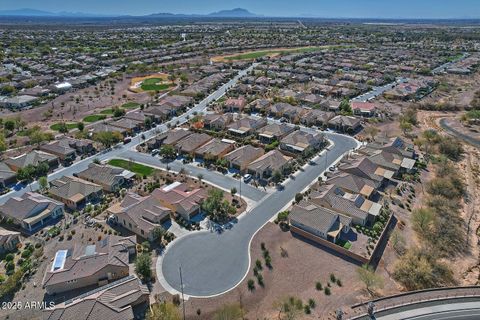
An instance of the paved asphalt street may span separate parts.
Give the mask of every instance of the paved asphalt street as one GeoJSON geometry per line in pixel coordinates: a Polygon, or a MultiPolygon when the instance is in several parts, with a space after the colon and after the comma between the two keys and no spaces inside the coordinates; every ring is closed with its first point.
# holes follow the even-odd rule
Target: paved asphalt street
{"type": "MultiPolygon", "coordinates": [[[[480,319],[480,302],[476,301],[472,302],[464,302],[458,299],[460,301],[452,301],[432,302],[433,305],[427,306],[420,305],[412,307],[408,306],[399,309],[409,309],[403,311],[390,313],[389,311],[380,312],[376,315],[376,319],[381,320],[397,320],[401,319],[420,320],[445,320],[449,319],[464,320],[469,320],[480,319]]],[[[369,317],[364,317],[365,319],[369,319],[369,317]]],[[[398,311],[394,309],[393,311],[398,311]]]]}
{"type": "Polygon", "coordinates": [[[456,137],[469,143],[477,147],[480,147],[480,140],[476,139],[461,132],[453,128],[449,125],[448,120],[447,118],[442,118],[439,122],[440,126],[445,130],[456,137]]]}
{"type": "MultiPolygon", "coordinates": [[[[240,191],[240,181],[234,179],[229,176],[224,175],[216,171],[207,170],[203,168],[188,164],[183,164],[179,160],[168,163],[168,165],[172,171],[179,172],[181,168],[185,169],[187,174],[197,178],[198,174],[203,174],[203,180],[229,191],[233,187],[240,191]]],[[[167,164],[161,162],[159,158],[147,154],[131,151],[127,151],[119,155],[119,157],[152,166],[160,167],[166,169],[167,164]]],[[[260,188],[258,189],[248,184],[241,182],[242,186],[241,187],[242,196],[246,197],[252,200],[257,201],[261,200],[267,193],[260,188]]]]}
{"type": "Polygon", "coordinates": [[[334,142],[334,147],[329,151],[316,159],[315,165],[309,165],[292,180],[286,184],[284,189],[270,194],[257,204],[257,206],[240,219],[231,229],[218,233],[214,231],[208,231],[192,233],[171,243],[164,254],[163,259],[158,259],[157,268],[157,274],[172,288],[180,292],[181,288],[179,273],[179,266],[182,270],[184,293],[190,296],[205,297],[223,293],[235,287],[244,277],[248,270],[250,261],[249,252],[249,243],[256,232],[271,218],[294,198],[295,194],[302,191],[321,175],[323,171],[342,155],[357,147],[357,141],[351,137],[331,133],[327,133],[328,138],[334,142]]]}
{"type": "MultiPolygon", "coordinates": [[[[168,129],[167,125],[169,124],[173,126],[187,122],[187,117],[193,115],[194,112],[202,112],[206,110],[208,104],[220,98],[227,92],[229,88],[235,85],[240,78],[248,74],[257,64],[256,63],[241,71],[233,78],[192,108],[182,115],[171,120],[163,124],[142,133],[147,141],[159,133],[167,130],[168,129]]],[[[133,137],[131,142],[125,145],[120,144],[117,148],[113,148],[88,158],[76,162],[69,167],[61,168],[48,176],[48,182],[67,175],[72,175],[86,169],[91,162],[96,158],[102,161],[118,157],[127,150],[131,149],[143,142],[140,134],[134,137],[133,137]]],[[[0,204],[4,203],[11,197],[20,196],[29,191],[38,189],[38,185],[37,182],[33,182],[28,186],[19,190],[12,191],[4,195],[0,196],[0,204]]]]}

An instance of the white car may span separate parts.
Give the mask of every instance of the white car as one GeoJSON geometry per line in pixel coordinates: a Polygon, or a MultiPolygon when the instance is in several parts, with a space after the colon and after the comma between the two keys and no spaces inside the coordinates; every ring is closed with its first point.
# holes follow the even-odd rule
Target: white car
{"type": "Polygon", "coordinates": [[[243,180],[246,184],[247,183],[252,179],[252,175],[250,174],[246,174],[243,176],[243,180]]]}

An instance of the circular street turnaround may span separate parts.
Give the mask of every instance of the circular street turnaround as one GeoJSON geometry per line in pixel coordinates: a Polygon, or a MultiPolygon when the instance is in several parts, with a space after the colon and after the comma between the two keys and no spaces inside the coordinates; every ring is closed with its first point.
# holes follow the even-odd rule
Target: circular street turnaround
{"type": "Polygon", "coordinates": [[[315,165],[308,165],[293,179],[288,182],[283,189],[270,194],[258,202],[254,208],[240,219],[230,230],[226,230],[221,233],[206,231],[189,234],[171,243],[162,257],[157,260],[157,275],[176,291],[181,292],[181,282],[179,268],[182,269],[183,293],[192,297],[207,297],[222,294],[236,287],[243,279],[248,271],[250,263],[249,248],[250,242],[257,231],[272,218],[275,214],[292,201],[296,193],[301,192],[315,180],[340,157],[358,146],[358,142],[353,138],[348,136],[330,133],[325,134],[334,144],[333,148],[315,159],[315,165]]]}

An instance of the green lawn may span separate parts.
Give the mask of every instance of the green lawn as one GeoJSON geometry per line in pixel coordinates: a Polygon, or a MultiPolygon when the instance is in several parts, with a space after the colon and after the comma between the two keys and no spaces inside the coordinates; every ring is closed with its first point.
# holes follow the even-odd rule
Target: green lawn
{"type": "Polygon", "coordinates": [[[350,249],[352,245],[350,241],[346,241],[341,239],[338,239],[336,244],[342,247],[347,250],[349,250],[350,249]]]}
{"type": "Polygon", "coordinates": [[[151,78],[144,80],[141,85],[141,89],[145,91],[160,91],[168,89],[169,87],[173,85],[174,84],[168,83],[162,83],[166,80],[159,78],[151,78]]]}
{"type": "Polygon", "coordinates": [[[113,159],[108,162],[108,163],[113,166],[119,167],[133,172],[142,176],[149,176],[153,174],[155,170],[154,168],[137,163],[121,159],[113,159]]]}
{"type": "Polygon", "coordinates": [[[139,103],[135,102],[128,102],[124,104],[121,107],[125,109],[135,109],[139,107],[140,105],[139,103]]]}
{"type": "Polygon", "coordinates": [[[113,113],[113,109],[109,108],[111,109],[105,109],[100,112],[100,114],[105,115],[112,115],[113,113]]]}
{"type": "Polygon", "coordinates": [[[279,49],[263,50],[240,54],[224,58],[227,60],[250,60],[260,58],[269,55],[275,54],[277,53],[281,55],[292,53],[305,53],[312,52],[324,49],[334,49],[341,48],[341,46],[335,46],[325,47],[327,46],[321,47],[314,46],[310,47],[293,48],[283,49],[279,49]]]}
{"type": "Polygon", "coordinates": [[[90,123],[106,119],[107,116],[104,114],[94,114],[96,115],[92,115],[86,116],[83,120],[83,122],[90,123]]]}
{"type": "MultiPolygon", "coordinates": [[[[50,126],[50,129],[56,131],[60,131],[60,126],[61,128],[62,123],[57,123],[50,126]]],[[[69,131],[70,130],[76,128],[78,124],[76,123],[66,123],[66,125],[69,131]]]]}

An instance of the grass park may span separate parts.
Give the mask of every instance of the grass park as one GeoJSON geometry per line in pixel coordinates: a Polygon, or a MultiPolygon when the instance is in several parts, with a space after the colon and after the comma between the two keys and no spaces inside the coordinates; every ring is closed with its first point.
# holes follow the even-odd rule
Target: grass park
{"type": "Polygon", "coordinates": [[[162,73],[152,75],[143,77],[138,77],[132,78],[131,82],[130,91],[138,93],[146,91],[164,91],[175,85],[169,78],[168,74],[162,73]]]}

